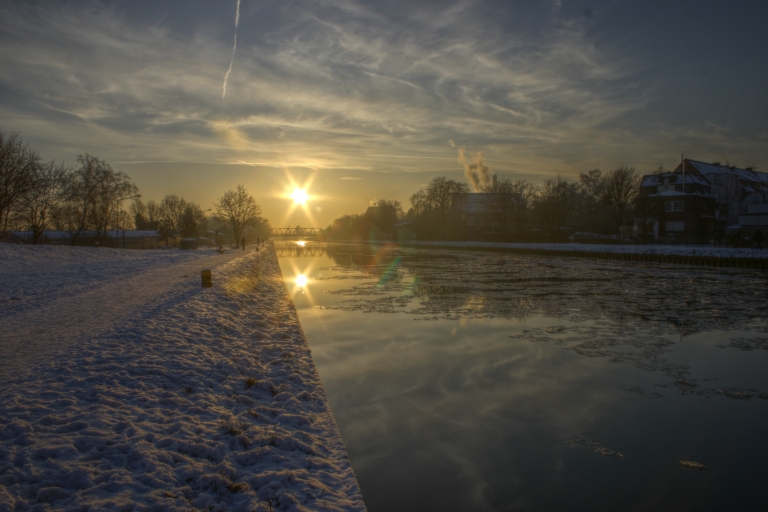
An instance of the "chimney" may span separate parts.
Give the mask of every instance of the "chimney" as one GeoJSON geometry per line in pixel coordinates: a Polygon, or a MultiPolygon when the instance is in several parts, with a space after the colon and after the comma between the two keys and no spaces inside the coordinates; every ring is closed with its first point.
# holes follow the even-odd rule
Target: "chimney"
{"type": "Polygon", "coordinates": [[[494,191],[496,190],[497,186],[497,176],[494,174],[492,177],[492,183],[494,191]]]}

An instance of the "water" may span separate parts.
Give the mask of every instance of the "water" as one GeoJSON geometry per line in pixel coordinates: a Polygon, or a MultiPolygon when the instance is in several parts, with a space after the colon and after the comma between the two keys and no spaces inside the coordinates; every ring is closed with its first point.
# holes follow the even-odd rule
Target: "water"
{"type": "Polygon", "coordinates": [[[762,510],[768,496],[768,442],[768,277],[760,271],[574,259],[550,259],[493,252],[401,249],[383,246],[278,243],[281,266],[370,512],[404,510],[762,510]],[[679,464],[690,460],[708,467],[701,471],[679,464]]]}

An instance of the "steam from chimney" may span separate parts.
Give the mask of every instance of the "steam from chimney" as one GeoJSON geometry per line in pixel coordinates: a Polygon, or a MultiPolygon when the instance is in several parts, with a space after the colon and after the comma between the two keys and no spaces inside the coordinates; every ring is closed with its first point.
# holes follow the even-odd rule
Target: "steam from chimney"
{"type": "MultiPolygon", "coordinates": [[[[464,166],[464,173],[469,182],[471,187],[474,192],[478,192],[491,187],[494,183],[495,176],[489,167],[485,164],[483,152],[478,152],[473,154],[466,152],[465,148],[459,146],[458,151],[458,162],[464,166]]],[[[451,146],[455,148],[456,146],[453,140],[449,140],[451,146]]]]}

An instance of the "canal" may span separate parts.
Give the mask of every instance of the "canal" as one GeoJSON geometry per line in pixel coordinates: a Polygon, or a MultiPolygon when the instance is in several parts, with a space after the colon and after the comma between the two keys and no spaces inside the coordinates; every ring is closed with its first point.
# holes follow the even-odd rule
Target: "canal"
{"type": "Polygon", "coordinates": [[[277,242],[281,266],[369,511],[634,510],[759,510],[768,500],[768,307],[768,279],[764,271],[646,263],[523,256],[496,252],[400,248],[395,246],[277,242]]]}

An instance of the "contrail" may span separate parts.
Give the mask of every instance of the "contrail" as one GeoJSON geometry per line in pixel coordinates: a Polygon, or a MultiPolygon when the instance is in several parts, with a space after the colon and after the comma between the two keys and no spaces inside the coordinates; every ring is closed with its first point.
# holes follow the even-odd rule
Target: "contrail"
{"type": "Polygon", "coordinates": [[[237,29],[239,21],[240,0],[237,0],[236,8],[235,25],[234,43],[231,60],[228,71],[226,72],[223,83],[223,89],[222,98],[225,98],[226,93],[227,83],[228,77],[232,70],[237,43],[237,29]]]}

